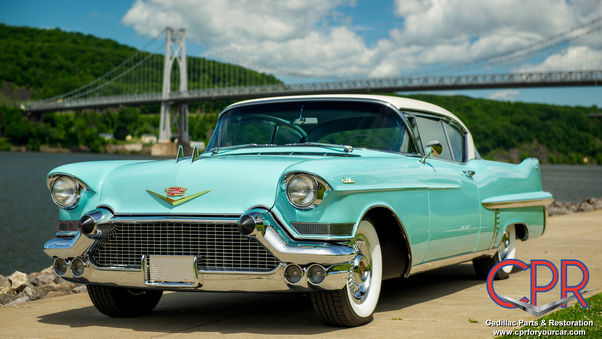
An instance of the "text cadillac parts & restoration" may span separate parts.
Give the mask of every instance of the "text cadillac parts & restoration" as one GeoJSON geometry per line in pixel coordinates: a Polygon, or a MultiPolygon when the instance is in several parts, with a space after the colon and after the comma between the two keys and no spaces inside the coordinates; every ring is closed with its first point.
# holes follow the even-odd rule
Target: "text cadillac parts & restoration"
{"type": "MultiPolygon", "coordinates": [[[[328,325],[355,326],[370,322],[379,298],[381,281],[471,260],[478,276],[483,279],[498,261],[515,257],[515,244],[544,234],[546,220],[545,205],[552,202],[552,194],[542,191],[538,160],[530,158],[517,165],[483,160],[476,149],[469,130],[453,113],[429,103],[392,96],[352,95],[319,95],[248,100],[229,106],[220,114],[217,126],[204,154],[195,149],[190,157],[179,151],[176,160],[83,162],[61,166],[51,171],[46,179],[53,199],[60,208],[60,221],[81,223],[80,231],[59,231],[56,237],[45,244],[45,252],[54,259],[54,271],[65,280],[88,285],[89,294],[98,311],[113,317],[131,317],[151,312],[165,291],[310,292],[314,309],[328,325]]],[[[507,279],[511,266],[498,270],[496,278],[507,279]]]]}

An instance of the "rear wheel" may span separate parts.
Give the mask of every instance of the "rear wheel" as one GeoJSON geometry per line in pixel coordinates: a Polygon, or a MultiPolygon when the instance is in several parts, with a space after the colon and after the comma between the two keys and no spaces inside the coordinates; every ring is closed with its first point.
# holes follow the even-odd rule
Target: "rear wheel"
{"type": "Polygon", "coordinates": [[[134,317],[150,313],[158,303],[162,295],[162,291],[136,289],[104,286],[88,285],[87,287],[88,293],[95,307],[102,313],[108,316],[115,317],[134,317]]]}
{"type": "MultiPolygon", "coordinates": [[[[479,279],[486,279],[491,269],[499,262],[503,260],[515,258],[516,242],[516,235],[515,226],[508,226],[504,234],[499,248],[496,254],[491,257],[479,258],[473,260],[473,266],[479,279]]],[[[507,279],[512,271],[513,266],[509,265],[503,267],[499,270],[497,272],[494,279],[498,280],[507,279]]]]}
{"type": "Polygon", "coordinates": [[[349,327],[358,326],[370,322],[379,298],[382,279],[382,257],[378,235],[370,219],[364,219],[360,223],[353,245],[358,253],[354,261],[353,270],[350,274],[346,287],[340,290],[315,293],[311,295],[314,309],[326,324],[334,326],[345,326],[349,327]]]}

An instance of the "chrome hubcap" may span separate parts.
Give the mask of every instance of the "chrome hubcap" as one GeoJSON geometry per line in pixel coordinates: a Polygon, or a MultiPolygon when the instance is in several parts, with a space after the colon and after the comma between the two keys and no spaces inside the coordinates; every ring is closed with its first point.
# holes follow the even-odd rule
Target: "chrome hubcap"
{"type": "Polygon", "coordinates": [[[358,254],[354,260],[353,264],[353,268],[348,281],[348,289],[354,302],[358,304],[363,303],[367,296],[370,288],[372,274],[372,263],[368,240],[362,235],[358,235],[353,245],[354,248],[358,254]]]}
{"type": "Polygon", "coordinates": [[[508,251],[510,244],[509,232],[510,231],[506,230],[502,239],[501,244],[498,250],[500,260],[504,260],[509,258],[508,257],[509,251],[508,251]]]}
{"type": "Polygon", "coordinates": [[[504,260],[508,258],[508,245],[510,245],[510,240],[508,236],[508,231],[507,229],[505,233],[504,231],[504,237],[502,238],[502,242],[499,249],[500,255],[500,260],[504,260]]]}

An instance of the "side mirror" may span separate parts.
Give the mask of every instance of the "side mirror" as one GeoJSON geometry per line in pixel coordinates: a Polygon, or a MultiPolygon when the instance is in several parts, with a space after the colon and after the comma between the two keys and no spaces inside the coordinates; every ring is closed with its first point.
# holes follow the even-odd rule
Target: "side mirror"
{"type": "Polygon", "coordinates": [[[426,153],[422,159],[420,161],[424,164],[426,162],[426,158],[430,155],[434,157],[438,157],[442,153],[443,149],[442,144],[437,140],[433,140],[429,142],[426,145],[425,149],[426,153]]]}

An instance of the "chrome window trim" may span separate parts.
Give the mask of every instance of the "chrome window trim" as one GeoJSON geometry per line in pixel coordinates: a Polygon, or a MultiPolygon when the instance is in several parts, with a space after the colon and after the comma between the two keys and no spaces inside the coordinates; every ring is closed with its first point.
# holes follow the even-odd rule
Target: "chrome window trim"
{"type": "MultiPolygon", "coordinates": [[[[441,122],[444,133],[450,149],[452,160],[448,159],[434,158],[430,158],[442,161],[447,161],[464,164],[468,162],[467,135],[469,131],[466,130],[452,118],[432,112],[420,111],[412,111],[407,116],[435,119],[439,120],[441,122]],[[461,133],[463,137],[464,159],[460,160],[456,160],[453,151],[453,147],[450,142],[447,130],[445,123],[448,123],[452,126],[457,128],[461,133]]],[[[422,147],[422,156],[426,155],[425,154],[424,147],[422,147]]],[[[417,124],[417,128],[420,134],[420,129],[417,124]]]]}
{"type": "Polygon", "coordinates": [[[467,140],[466,136],[467,134],[460,128],[459,128],[457,124],[450,123],[449,121],[442,120],[442,121],[444,125],[444,129],[452,152],[452,156],[455,160],[455,155],[453,151],[453,147],[450,138],[449,140],[448,126],[444,123],[448,123],[449,127],[454,128],[458,128],[458,132],[459,131],[462,136],[462,147],[464,152],[463,153],[463,159],[454,161],[461,163],[466,163],[467,153],[468,150],[467,145],[467,140]]]}
{"type": "Polygon", "coordinates": [[[440,121],[442,128],[444,132],[445,137],[447,141],[448,146],[452,160],[457,162],[457,160],[455,158],[453,150],[453,147],[450,141],[448,133],[446,128],[445,123],[443,119],[440,119],[440,121]]]}

